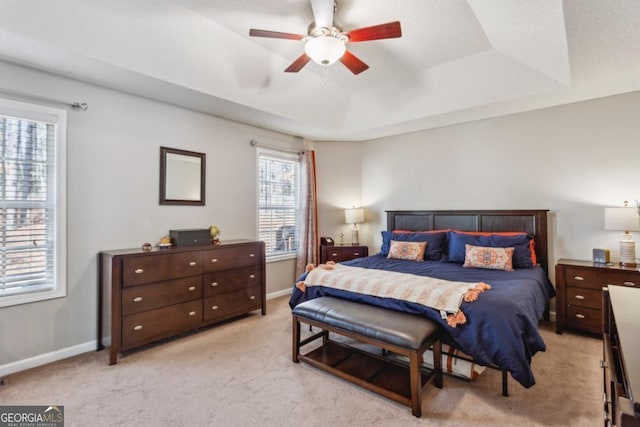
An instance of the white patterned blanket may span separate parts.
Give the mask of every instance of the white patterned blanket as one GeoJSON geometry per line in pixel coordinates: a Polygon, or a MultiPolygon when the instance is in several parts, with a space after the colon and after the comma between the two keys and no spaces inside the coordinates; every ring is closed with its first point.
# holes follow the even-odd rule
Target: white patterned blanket
{"type": "Polygon", "coordinates": [[[463,300],[469,302],[475,301],[480,293],[491,288],[488,284],[482,283],[457,282],[417,275],[356,267],[328,263],[320,266],[310,271],[303,282],[298,282],[297,287],[304,292],[308,286],[322,286],[379,297],[396,299],[416,303],[439,310],[449,325],[453,327],[466,322],[466,318],[460,307],[463,300]]]}

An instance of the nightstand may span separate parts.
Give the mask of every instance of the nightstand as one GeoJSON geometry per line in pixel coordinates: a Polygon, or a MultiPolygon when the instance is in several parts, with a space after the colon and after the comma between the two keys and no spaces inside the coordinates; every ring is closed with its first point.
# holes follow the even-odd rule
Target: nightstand
{"type": "Polygon", "coordinates": [[[556,333],[560,334],[565,329],[572,329],[597,334],[602,334],[602,288],[611,285],[616,285],[640,288],[640,272],[638,268],[623,267],[618,264],[596,264],[591,261],[560,259],[556,266],[556,333]]]}
{"type": "Polygon", "coordinates": [[[330,246],[320,245],[320,264],[326,263],[328,261],[333,261],[337,262],[346,261],[357,258],[368,256],[368,246],[346,245],[338,245],[330,246]]]}

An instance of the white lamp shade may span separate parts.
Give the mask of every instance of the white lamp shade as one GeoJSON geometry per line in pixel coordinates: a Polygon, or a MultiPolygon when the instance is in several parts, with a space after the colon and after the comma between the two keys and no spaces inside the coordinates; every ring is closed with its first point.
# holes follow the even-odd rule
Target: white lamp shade
{"type": "Polygon", "coordinates": [[[319,36],[308,40],[305,44],[305,52],[315,63],[322,65],[329,65],[334,63],[343,56],[346,50],[346,47],[344,42],[334,37],[328,36],[319,36]]]}
{"type": "Polygon", "coordinates": [[[345,223],[350,224],[363,223],[364,221],[364,208],[354,208],[350,209],[346,209],[345,212],[345,223]]]}
{"type": "Polygon", "coordinates": [[[613,207],[611,208],[605,208],[605,229],[615,231],[640,231],[640,216],[636,207],[613,207]]]}

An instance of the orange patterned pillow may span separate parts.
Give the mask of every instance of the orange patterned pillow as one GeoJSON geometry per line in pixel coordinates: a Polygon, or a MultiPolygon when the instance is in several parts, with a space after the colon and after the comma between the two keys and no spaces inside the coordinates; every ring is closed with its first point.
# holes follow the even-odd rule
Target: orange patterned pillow
{"type": "Polygon", "coordinates": [[[387,259],[395,259],[417,261],[424,261],[424,255],[427,242],[417,242],[401,241],[391,240],[389,252],[387,259]]]}
{"type": "Polygon", "coordinates": [[[490,269],[495,269],[509,271],[513,271],[512,259],[514,251],[514,247],[505,248],[472,246],[474,245],[465,244],[465,261],[462,267],[470,267],[490,269]]]}

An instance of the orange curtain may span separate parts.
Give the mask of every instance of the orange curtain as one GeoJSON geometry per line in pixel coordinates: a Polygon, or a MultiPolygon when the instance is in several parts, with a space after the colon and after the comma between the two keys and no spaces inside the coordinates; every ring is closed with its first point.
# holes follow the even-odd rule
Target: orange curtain
{"type": "Polygon", "coordinates": [[[300,185],[301,191],[301,206],[298,219],[299,229],[298,250],[296,266],[296,278],[305,272],[306,265],[310,263],[317,264],[318,256],[318,232],[317,209],[316,171],[315,160],[315,151],[306,151],[302,154],[301,169],[301,181],[300,185]]]}

